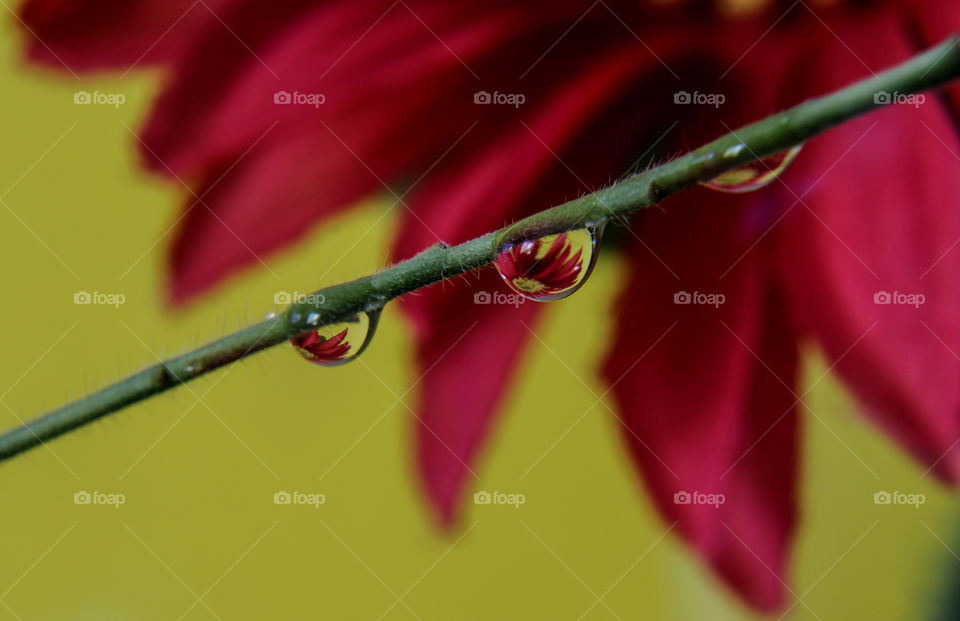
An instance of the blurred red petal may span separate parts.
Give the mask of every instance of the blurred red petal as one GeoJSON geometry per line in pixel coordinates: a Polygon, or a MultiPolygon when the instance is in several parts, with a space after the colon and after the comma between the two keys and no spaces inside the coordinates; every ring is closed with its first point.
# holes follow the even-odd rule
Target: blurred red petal
{"type": "Polygon", "coordinates": [[[782,302],[772,283],[770,239],[748,251],[755,238],[747,222],[744,198],[733,198],[704,190],[693,190],[666,203],[668,214],[648,213],[640,217],[636,229],[647,247],[634,243],[629,279],[617,305],[616,337],[602,373],[611,384],[624,437],[657,507],[730,586],[757,608],[770,611],[782,606],[789,543],[795,522],[797,463],[797,423],[794,408],[797,357],[792,329],[785,323],[782,302]],[[725,502],[718,506],[698,503],[695,494],[723,494],[725,502]],[[697,295],[725,295],[721,304],[718,298],[693,299],[697,295]]]}
{"type": "MultiPolygon", "coordinates": [[[[474,292],[504,291],[504,286],[493,270],[484,270],[477,281],[438,285],[402,300],[414,324],[418,351],[418,367],[425,373],[418,387],[422,396],[416,409],[418,420],[416,431],[418,462],[428,498],[443,523],[455,520],[464,484],[481,445],[486,438],[492,417],[519,359],[537,313],[544,308],[531,300],[518,306],[475,304],[474,292]]],[[[556,154],[562,154],[602,107],[609,105],[644,67],[651,68],[654,62],[645,50],[600,59],[593,67],[563,85],[528,126],[517,123],[511,133],[485,152],[472,154],[468,168],[439,166],[440,173],[411,198],[417,216],[408,215],[397,241],[394,256],[407,257],[436,241],[459,242],[502,225],[513,214],[533,211],[586,191],[577,177],[565,170],[557,170],[556,154]]],[[[568,160],[586,183],[604,181],[611,167],[621,167],[624,154],[610,148],[601,159],[592,148],[577,148],[568,160]]]]}
{"type": "MultiPolygon", "coordinates": [[[[371,50],[358,48],[349,54],[386,54],[384,71],[375,75],[350,71],[334,80],[351,99],[314,106],[274,106],[272,95],[277,83],[257,60],[244,50],[246,68],[228,87],[236,93],[210,93],[203,97],[191,89],[190,71],[158,109],[145,140],[157,166],[170,166],[172,173],[190,179],[190,172],[207,170],[205,184],[197,190],[206,205],[192,206],[181,224],[173,247],[171,297],[180,302],[207,288],[239,267],[264,260],[270,251],[303,235],[309,226],[345,204],[381,187],[413,162],[456,146],[459,151],[439,164],[436,173],[460,176],[461,170],[450,171],[447,160],[481,171],[491,171],[490,158],[474,165],[477,152],[502,139],[507,121],[515,122],[518,110],[507,106],[475,106],[472,99],[478,83],[414,16],[400,8],[396,15],[409,35],[410,54],[422,52],[434,57],[435,63],[418,63],[413,82],[397,81],[389,69],[403,54],[378,38],[379,26],[369,32],[371,50]],[[209,116],[211,125],[200,135],[186,130],[174,132],[167,120],[184,116],[189,129],[194,108],[209,116]],[[430,65],[468,78],[468,84],[430,74],[430,65]],[[436,100],[449,100],[451,81],[460,84],[453,101],[438,114],[436,100]],[[465,109],[483,119],[484,128],[472,130],[465,109]],[[269,108],[293,111],[268,123],[269,108]],[[394,87],[371,88],[369,82],[394,82],[394,87]],[[391,101],[391,114],[382,114],[384,99],[391,101]],[[251,127],[261,128],[262,135],[251,134],[251,127]]],[[[398,255],[406,256],[438,240],[419,224],[429,220],[431,231],[444,231],[445,241],[460,241],[504,224],[516,203],[504,203],[501,210],[479,209],[491,199],[472,194],[466,209],[452,209],[446,201],[422,201],[416,209],[428,211],[401,238],[398,255]]],[[[660,67],[643,47],[632,46],[590,59],[580,93],[568,94],[538,126],[575,123],[562,115],[579,115],[578,123],[585,123],[604,90],[628,83],[640,66],[660,67]]],[[[267,64],[295,71],[307,56],[314,63],[314,48],[286,41],[260,58],[267,64]]],[[[461,27],[463,45],[488,45],[493,33],[493,16],[461,27]]],[[[530,174],[534,176],[558,164],[523,126],[513,134],[539,152],[530,174]]],[[[502,168],[512,168],[519,155],[502,147],[505,160],[494,165],[496,179],[457,188],[458,192],[486,191],[484,183],[504,183],[502,168]]],[[[349,67],[353,61],[345,57],[342,64],[349,67]]]]}
{"type": "MultiPolygon", "coordinates": [[[[478,453],[489,433],[495,413],[503,398],[537,318],[544,308],[529,300],[517,307],[505,304],[477,304],[474,297],[477,292],[501,292],[504,287],[494,272],[486,269],[477,280],[470,278],[469,284],[462,281],[443,287],[441,291],[427,290],[417,297],[443,297],[442,320],[437,318],[429,333],[417,337],[417,367],[423,375],[418,382],[420,396],[415,407],[415,440],[417,464],[425,491],[437,518],[443,526],[452,524],[458,515],[465,485],[469,483],[478,453]]],[[[410,304],[404,306],[411,313],[410,304]]]]}
{"type": "MultiPolygon", "coordinates": [[[[169,298],[175,303],[181,303],[206,290],[239,268],[266,262],[273,251],[300,238],[309,232],[312,225],[381,187],[380,183],[332,133],[325,136],[266,136],[235,164],[229,163],[214,169],[186,200],[184,214],[178,222],[170,256],[169,298]]],[[[376,141],[378,126],[373,120],[365,121],[359,131],[366,131],[366,135],[350,134],[354,140],[376,141]]]]}
{"type": "MultiPolygon", "coordinates": [[[[953,447],[960,435],[960,346],[960,291],[955,284],[960,268],[960,212],[955,208],[960,189],[960,148],[954,124],[937,97],[931,96],[917,106],[899,105],[846,124],[809,143],[793,165],[792,186],[803,200],[783,222],[782,271],[789,289],[791,309],[802,328],[817,337],[831,363],[865,404],[869,414],[926,465],[950,480],[960,480],[960,452],[953,447]],[[882,303],[897,295],[924,295],[923,304],[882,303]]],[[[835,89],[862,73],[864,61],[876,70],[910,55],[899,22],[877,19],[871,28],[860,23],[841,33],[845,42],[826,43],[820,50],[831,59],[831,72],[820,73],[820,90],[835,89]]]]}
{"type": "Polygon", "coordinates": [[[462,110],[471,108],[478,81],[460,61],[490,50],[509,30],[521,27],[501,11],[480,16],[452,5],[430,3],[413,13],[400,3],[391,6],[369,0],[347,3],[248,3],[224,17],[230,29],[213,30],[190,57],[179,64],[171,87],[163,93],[144,131],[148,164],[162,172],[168,167],[181,177],[234,156],[275,123],[293,128],[298,133],[325,133],[324,124],[341,125],[346,117],[381,117],[392,122],[374,151],[359,153],[386,180],[395,172],[374,165],[383,151],[402,152],[406,166],[428,155],[432,157],[446,147],[446,136],[462,126],[462,110]],[[320,106],[275,103],[274,94],[281,91],[324,95],[325,101],[320,106]],[[455,98],[440,97],[454,83],[460,88],[455,98]],[[443,38],[440,42],[420,20],[433,24],[443,38]],[[438,106],[439,100],[463,105],[438,106]]]}
{"type": "Polygon", "coordinates": [[[201,32],[218,23],[215,14],[224,11],[238,0],[167,0],[160,2],[149,0],[30,0],[21,7],[20,16],[30,32],[26,53],[33,60],[73,71],[113,68],[129,69],[135,65],[144,65],[170,61],[182,56],[201,32]]]}

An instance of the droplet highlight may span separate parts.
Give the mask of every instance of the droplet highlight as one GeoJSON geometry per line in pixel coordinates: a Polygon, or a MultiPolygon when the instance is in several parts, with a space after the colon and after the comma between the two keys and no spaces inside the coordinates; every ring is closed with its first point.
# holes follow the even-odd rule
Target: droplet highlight
{"type": "MultiPolygon", "coordinates": [[[[768,185],[784,172],[800,151],[803,145],[798,145],[790,149],[727,171],[715,178],[700,185],[719,191],[731,193],[742,193],[757,190],[768,185]]],[[[733,157],[739,154],[741,145],[737,145],[724,152],[725,157],[733,157]]]]}
{"type": "Polygon", "coordinates": [[[603,230],[603,225],[586,228],[504,246],[494,263],[500,275],[511,290],[529,299],[539,301],[553,301],[569,296],[583,285],[594,267],[603,230]]]}
{"type": "Polygon", "coordinates": [[[379,318],[379,311],[367,313],[361,312],[346,321],[311,329],[289,340],[301,357],[312,363],[324,366],[337,366],[355,359],[370,344],[379,318]]]}
{"type": "Polygon", "coordinates": [[[746,148],[746,144],[740,143],[730,147],[724,152],[723,157],[736,157],[746,148]]]}

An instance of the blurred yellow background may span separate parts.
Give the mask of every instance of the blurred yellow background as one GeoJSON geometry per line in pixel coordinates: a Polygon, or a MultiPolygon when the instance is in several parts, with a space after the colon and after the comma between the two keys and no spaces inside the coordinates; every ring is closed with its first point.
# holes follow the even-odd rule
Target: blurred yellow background
{"type": "MultiPolygon", "coordinates": [[[[521,508],[469,505],[461,529],[445,535],[432,528],[411,469],[410,413],[399,400],[413,384],[410,332],[396,309],[386,309],[376,339],[360,361],[327,370],[305,363],[287,347],[276,348],[121,413],[0,466],[2,557],[0,564],[0,619],[221,619],[244,618],[420,619],[749,619],[754,617],[727,593],[654,514],[629,464],[614,419],[596,397],[605,391],[594,372],[611,329],[605,312],[622,270],[617,255],[607,253],[583,292],[555,305],[539,336],[562,360],[537,341],[531,345],[475,482],[475,489],[525,494],[521,508]],[[325,494],[320,507],[274,505],[273,494],[280,490],[325,494]],[[120,507],[73,504],[77,491],[125,495],[120,507]]],[[[251,270],[185,311],[171,313],[163,304],[164,253],[186,190],[144,175],[136,165],[135,135],[162,76],[135,72],[123,79],[83,79],[25,69],[20,62],[20,33],[7,13],[0,34],[0,82],[4,96],[0,127],[0,244],[4,299],[0,367],[0,426],[7,428],[155,361],[238,328],[273,310],[274,291],[311,289],[382,268],[394,218],[364,234],[387,205],[374,201],[318,230],[297,247],[266,260],[270,267],[251,270]],[[79,89],[126,95],[121,107],[73,105],[73,93],[79,89]],[[81,290],[124,294],[120,308],[74,305],[73,294],[81,290]],[[343,255],[321,284],[317,276],[343,255]]],[[[790,586],[801,600],[787,615],[790,619],[925,619],[959,563],[946,546],[958,548],[957,501],[866,423],[831,376],[812,390],[806,401],[820,419],[804,414],[803,519],[790,586]],[[884,489],[926,494],[921,508],[873,505],[873,493],[884,489]]],[[[807,387],[826,370],[812,352],[805,373],[807,387]]]]}

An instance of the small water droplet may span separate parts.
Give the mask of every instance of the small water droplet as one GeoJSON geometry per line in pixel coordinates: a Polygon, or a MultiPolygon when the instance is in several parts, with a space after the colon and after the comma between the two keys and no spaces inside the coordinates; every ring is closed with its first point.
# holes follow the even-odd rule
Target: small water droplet
{"type": "MultiPolygon", "coordinates": [[[[803,146],[798,145],[788,150],[777,153],[761,160],[748,163],[730,170],[707,182],[701,183],[706,187],[723,192],[738,193],[753,191],[767,186],[781,174],[795,158],[803,146]]],[[[727,155],[733,147],[724,154],[727,155]]]]}
{"type": "Polygon", "coordinates": [[[291,323],[297,323],[300,321],[301,317],[300,313],[291,313],[289,317],[291,323]]]}
{"type": "Polygon", "coordinates": [[[193,373],[195,369],[196,368],[191,365],[187,365],[184,369],[187,373],[193,373]]]}
{"type": "Polygon", "coordinates": [[[603,225],[595,227],[580,229],[505,246],[495,261],[496,268],[510,289],[531,300],[550,301],[567,297],[581,287],[594,267],[603,230],[603,225]]]}
{"type": "Polygon", "coordinates": [[[269,319],[273,319],[277,316],[276,313],[277,312],[269,312],[265,315],[264,319],[269,320],[269,319]]]}
{"type": "Polygon", "coordinates": [[[319,313],[312,312],[307,315],[306,322],[310,325],[316,325],[319,321],[320,317],[319,313]]]}
{"type": "Polygon", "coordinates": [[[290,339],[291,343],[301,356],[312,363],[325,366],[338,366],[354,359],[370,344],[379,318],[379,310],[367,313],[361,312],[346,321],[319,327],[308,331],[290,339]]]}
{"type": "Polygon", "coordinates": [[[729,147],[722,156],[730,158],[735,157],[741,153],[746,147],[746,145],[742,143],[729,147]]]}
{"type": "Polygon", "coordinates": [[[709,152],[697,157],[691,160],[691,164],[696,164],[713,159],[716,155],[715,152],[709,152]]]}

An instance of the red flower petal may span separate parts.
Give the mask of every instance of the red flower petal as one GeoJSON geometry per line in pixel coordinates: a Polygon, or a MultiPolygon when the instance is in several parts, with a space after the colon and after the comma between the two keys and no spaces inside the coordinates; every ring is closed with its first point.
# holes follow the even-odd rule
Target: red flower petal
{"type": "MultiPolygon", "coordinates": [[[[317,136],[287,136],[275,139],[268,137],[258,144],[236,166],[215,168],[195,191],[185,203],[185,214],[178,223],[170,257],[171,265],[169,296],[173,302],[180,303],[207,289],[239,267],[262,261],[276,248],[300,238],[310,230],[310,226],[380,187],[379,183],[331,134],[324,141],[317,136]]],[[[367,122],[368,140],[373,139],[379,127],[373,119],[367,122]]]]}
{"type": "Polygon", "coordinates": [[[624,436],[657,507],[726,582],[756,608],[769,611],[782,607],[788,544],[795,524],[797,440],[794,391],[797,359],[792,329],[784,323],[782,302],[771,284],[770,239],[754,248],[725,275],[755,239],[746,226],[746,199],[723,196],[707,190],[690,190],[684,197],[668,201],[669,215],[643,214],[636,230],[650,249],[637,246],[630,261],[630,278],[618,303],[616,337],[602,373],[612,386],[624,436]],[[682,504],[685,494],[724,494],[723,505],[682,504]],[[722,294],[726,300],[718,306],[703,298],[690,304],[675,303],[675,295],[722,294]]]}
{"type": "Polygon", "coordinates": [[[516,307],[509,305],[477,305],[474,298],[476,291],[501,291],[502,284],[496,274],[488,270],[483,272],[479,280],[426,290],[416,302],[403,305],[408,312],[419,315],[421,324],[433,320],[431,329],[417,338],[417,366],[423,375],[418,384],[420,395],[416,407],[415,438],[417,462],[425,491],[440,524],[450,525],[457,516],[465,485],[472,479],[470,473],[480,449],[489,432],[497,409],[509,384],[524,347],[543,307],[531,302],[516,307]]]}
{"type": "MultiPolygon", "coordinates": [[[[960,269],[960,213],[955,206],[960,195],[960,148],[955,127],[936,96],[917,106],[897,106],[843,126],[810,143],[794,164],[793,186],[809,208],[799,204],[783,223],[782,266],[796,320],[819,340],[836,369],[866,405],[871,416],[922,461],[943,477],[960,481],[960,452],[951,448],[960,435],[960,294],[955,281],[960,269]],[[924,295],[925,302],[918,306],[874,303],[897,293],[924,295]]],[[[861,60],[877,70],[910,54],[897,22],[877,19],[873,24],[858,23],[838,32],[845,43],[827,43],[820,49],[830,61],[831,71],[822,73],[822,91],[840,86],[862,72],[861,60]]]]}
{"type": "MultiPolygon", "coordinates": [[[[485,270],[475,286],[445,283],[403,299],[404,307],[413,320],[417,339],[419,368],[426,372],[419,386],[422,397],[416,409],[419,420],[417,427],[418,462],[428,497],[442,523],[450,523],[456,516],[464,484],[479,449],[487,435],[492,416],[529,336],[528,329],[543,306],[529,301],[516,308],[509,305],[476,305],[473,296],[476,291],[503,291],[503,285],[493,270],[485,270]]],[[[427,183],[411,200],[418,217],[408,217],[398,238],[395,257],[406,257],[437,241],[437,236],[448,242],[458,242],[496,227],[515,214],[536,210],[584,191],[577,178],[559,166],[552,151],[559,154],[594,117],[600,107],[610,102],[625,84],[655,62],[644,50],[600,59],[592,69],[566,83],[527,127],[517,124],[512,132],[485,152],[471,155],[469,169],[441,166],[440,177],[427,183]]],[[[598,158],[593,143],[565,159],[588,182],[605,181],[611,167],[619,167],[625,154],[608,148],[607,159],[598,158]]]]}
{"type": "Polygon", "coordinates": [[[313,330],[307,333],[291,338],[290,343],[295,347],[300,350],[306,359],[317,364],[325,364],[336,361],[342,360],[351,349],[351,344],[346,340],[349,329],[345,328],[341,332],[322,340],[317,330],[313,330]]]}
{"type": "MultiPolygon", "coordinates": [[[[478,89],[477,80],[460,61],[488,52],[510,32],[520,29],[518,21],[502,11],[486,14],[457,5],[432,2],[413,13],[402,3],[389,7],[373,0],[353,2],[311,3],[248,3],[224,18],[231,30],[212,31],[193,53],[176,67],[175,81],[162,96],[144,132],[150,166],[162,171],[168,166],[182,176],[237,155],[278,121],[280,132],[326,134],[325,123],[337,128],[349,117],[378,118],[392,122],[375,149],[357,152],[385,180],[397,172],[377,165],[387,152],[398,154],[392,158],[406,165],[435,156],[448,146],[447,137],[462,132],[464,110],[473,108],[472,93],[478,89]],[[324,94],[325,102],[318,106],[274,103],[274,94],[280,91],[324,94]],[[433,34],[420,19],[432,25],[438,35],[433,34]],[[438,106],[441,100],[455,105],[438,106]]],[[[353,147],[356,141],[345,135],[344,140],[353,147]]]]}
{"type": "Polygon", "coordinates": [[[20,10],[20,17],[32,33],[28,41],[27,54],[33,60],[73,71],[112,68],[128,69],[135,64],[142,65],[168,61],[181,56],[203,30],[218,23],[214,13],[222,13],[237,0],[209,0],[199,3],[194,0],[165,0],[161,2],[150,0],[28,0],[20,10]]]}
{"type": "MultiPolygon", "coordinates": [[[[370,26],[351,9],[337,4],[333,14],[321,11],[309,17],[309,24],[290,25],[287,38],[262,52],[261,60],[269,66],[281,68],[315,90],[316,65],[337,65],[327,81],[332,83],[327,103],[318,107],[273,105],[277,80],[245,49],[240,60],[220,49],[210,49],[211,58],[224,57],[225,67],[211,80],[211,66],[200,57],[196,67],[188,67],[174,89],[165,96],[148,128],[145,140],[157,167],[169,166],[173,174],[189,179],[203,171],[206,185],[197,190],[210,209],[190,201],[173,248],[172,300],[183,301],[243,265],[254,263],[275,248],[304,234],[312,223],[393,179],[412,162],[444,152],[467,131],[461,164],[499,135],[503,117],[516,117],[517,111],[506,106],[474,106],[475,79],[418,19],[400,6],[384,14],[384,20],[339,65],[330,53],[338,47],[316,34],[317,27],[333,27],[331,36],[346,37],[334,26],[348,24],[370,26]],[[465,108],[483,118],[488,127],[469,132],[470,124],[462,115],[465,108]],[[437,109],[436,102],[450,98],[460,104],[437,109]],[[398,63],[410,64],[397,79],[398,63]],[[380,69],[359,71],[371,63],[380,69]],[[330,22],[314,23],[323,16],[330,22]],[[396,47],[398,36],[405,44],[396,47]]],[[[469,24],[455,10],[435,9],[424,17],[448,25],[446,43],[476,51],[494,44],[507,19],[493,15],[469,24]]],[[[231,15],[230,23],[249,24],[258,21],[241,11],[231,15]]],[[[643,49],[625,56],[634,63],[641,52],[654,61],[643,49]]],[[[491,221],[487,228],[503,225],[504,217],[491,221]]],[[[621,71],[624,63],[614,63],[612,72],[621,71]]],[[[431,228],[442,230],[444,225],[431,223],[431,228]]],[[[456,216],[470,219],[470,211],[456,216]]]]}

